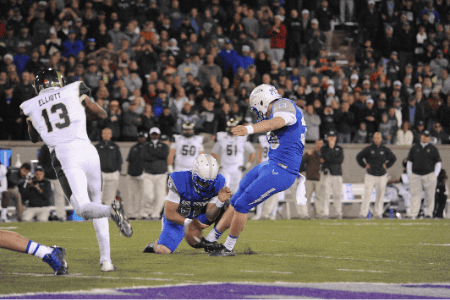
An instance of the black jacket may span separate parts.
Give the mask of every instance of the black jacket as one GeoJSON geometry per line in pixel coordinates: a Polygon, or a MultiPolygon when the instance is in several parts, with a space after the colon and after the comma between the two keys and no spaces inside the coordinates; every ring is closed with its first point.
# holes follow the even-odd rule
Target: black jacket
{"type": "Polygon", "coordinates": [[[145,173],[154,174],[164,174],[167,170],[167,159],[169,152],[169,146],[159,141],[156,144],[156,148],[152,140],[144,143],[142,151],[143,165],[145,173]]]}
{"type": "Polygon", "coordinates": [[[44,168],[45,176],[48,179],[54,180],[58,178],[55,171],[52,165],[52,161],[48,146],[44,144],[40,149],[39,152],[38,157],[39,165],[40,165],[44,168]]]}
{"type": "Polygon", "coordinates": [[[119,146],[115,142],[109,141],[102,141],[95,145],[99,154],[101,167],[101,171],[106,173],[110,173],[118,171],[121,171],[121,166],[123,161],[119,146]]]}
{"type": "Polygon", "coordinates": [[[51,184],[46,178],[41,181],[35,181],[32,183],[36,182],[39,186],[39,188],[44,192],[40,193],[35,186],[31,185],[28,182],[27,186],[21,194],[23,199],[22,201],[28,201],[28,207],[44,207],[50,205],[50,199],[52,195],[52,191],[51,184]]]}
{"type": "Polygon", "coordinates": [[[357,154],[356,158],[357,162],[361,167],[365,168],[367,164],[371,167],[367,169],[367,173],[374,176],[382,176],[386,174],[386,170],[383,166],[385,163],[386,168],[390,168],[396,161],[396,157],[390,149],[383,145],[377,146],[373,142],[373,144],[365,148],[357,154]]]}
{"type": "Polygon", "coordinates": [[[144,143],[138,143],[131,147],[126,160],[127,160],[129,164],[128,171],[128,175],[133,176],[138,176],[142,175],[143,171],[143,166],[142,151],[144,143]]]}
{"type": "Polygon", "coordinates": [[[419,175],[426,175],[434,172],[435,164],[441,162],[441,158],[439,154],[438,149],[433,145],[429,143],[424,147],[419,143],[412,146],[408,154],[407,160],[412,162],[412,173],[419,175]]]}
{"type": "Polygon", "coordinates": [[[332,149],[326,144],[320,149],[321,157],[325,160],[322,164],[322,171],[325,173],[329,172],[330,175],[338,176],[342,176],[342,163],[344,159],[344,152],[342,147],[336,144],[332,149]]]}

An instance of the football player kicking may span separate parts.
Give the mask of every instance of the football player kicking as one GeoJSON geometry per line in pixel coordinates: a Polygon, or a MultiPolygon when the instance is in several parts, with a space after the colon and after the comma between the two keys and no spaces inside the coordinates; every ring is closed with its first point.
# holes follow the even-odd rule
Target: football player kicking
{"type": "MultiPolygon", "coordinates": [[[[162,231],[157,241],[148,244],[143,251],[145,253],[152,253],[165,254],[174,252],[184,237],[186,229],[195,217],[201,224],[204,229],[214,222],[221,212],[226,200],[230,198],[232,194],[229,188],[225,186],[225,180],[223,176],[218,173],[219,166],[217,162],[212,156],[205,154],[201,154],[194,160],[192,171],[185,171],[175,172],[170,175],[168,181],[169,193],[167,197],[162,220],[162,231]]],[[[208,243],[202,238],[194,248],[205,248],[208,252],[208,247],[218,243],[208,243]]]]}
{"type": "Polygon", "coordinates": [[[48,69],[37,73],[34,83],[35,92],[39,95],[19,105],[27,118],[28,128],[31,140],[34,144],[41,138],[49,148],[51,154],[52,164],[57,174],[65,195],[75,209],[76,214],[87,220],[92,218],[100,251],[100,260],[101,270],[105,272],[115,271],[116,267],[112,264],[110,254],[110,242],[108,216],[114,220],[122,233],[127,237],[131,237],[133,232],[130,224],[124,215],[122,204],[116,200],[109,206],[101,204],[101,174],[99,154],[88,138],[86,130],[86,114],[101,119],[105,119],[108,113],[89,98],[90,91],[81,80],[63,87],[63,77],[53,69],[48,69]]]}
{"type": "Polygon", "coordinates": [[[250,169],[256,154],[255,150],[252,144],[247,140],[247,136],[233,136],[230,129],[238,125],[238,121],[233,119],[227,120],[227,132],[217,132],[217,141],[212,150],[212,156],[217,159],[217,153],[221,151],[221,168],[220,173],[224,176],[226,183],[230,188],[232,193],[235,193],[238,189],[240,180],[242,179],[242,172],[250,169]],[[245,152],[250,153],[249,161],[244,165],[244,156],[245,152]]]}
{"type": "Polygon", "coordinates": [[[274,194],[288,189],[300,175],[299,171],[304,147],[304,135],[306,128],[301,111],[292,100],[282,97],[274,86],[263,84],[254,89],[250,96],[250,106],[257,113],[259,121],[257,124],[245,126],[237,126],[231,129],[232,134],[239,136],[244,136],[248,134],[269,132],[268,139],[271,147],[269,151],[269,160],[254,167],[246,174],[240,183],[238,191],[231,197],[230,206],[226,211],[214,230],[206,236],[206,241],[215,242],[225,230],[230,226],[230,231],[225,243],[210,253],[209,256],[234,256],[233,249],[240,234],[245,226],[249,210],[267,199],[274,194]]]}
{"type": "Polygon", "coordinates": [[[68,275],[68,265],[65,259],[65,249],[57,246],[49,247],[35,242],[26,238],[15,232],[6,231],[0,230],[0,248],[16,251],[21,253],[25,253],[33,255],[41,259],[52,267],[56,275],[68,275]]]}

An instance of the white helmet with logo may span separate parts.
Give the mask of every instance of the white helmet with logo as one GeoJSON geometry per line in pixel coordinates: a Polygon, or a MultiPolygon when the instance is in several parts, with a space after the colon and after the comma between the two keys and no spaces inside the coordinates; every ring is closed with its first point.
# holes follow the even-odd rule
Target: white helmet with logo
{"type": "Polygon", "coordinates": [[[200,154],[194,161],[192,171],[192,177],[194,185],[195,190],[198,192],[209,190],[213,185],[215,180],[217,177],[219,170],[219,166],[215,158],[210,155],[206,154],[200,154]]]}
{"type": "Polygon", "coordinates": [[[268,108],[269,104],[275,100],[282,98],[278,91],[276,87],[271,85],[265,84],[261,84],[255,88],[252,92],[250,96],[250,104],[251,108],[255,111],[258,116],[258,120],[261,121],[267,119],[266,115],[268,108]]]}

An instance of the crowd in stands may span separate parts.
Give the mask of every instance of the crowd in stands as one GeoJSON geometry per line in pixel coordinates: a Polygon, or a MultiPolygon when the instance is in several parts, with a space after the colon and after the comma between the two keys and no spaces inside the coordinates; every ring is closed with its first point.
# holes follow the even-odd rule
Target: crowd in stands
{"type": "Polygon", "coordinates": [[[450,0],[323,0],[319,1],[269,0],[195,0],[189,1],[135,0],[50,0],[46,1],[0,0],[0,140],[28,140],[26,124],[18,105],[36,95],[32,86],[35,73],[45,68],[52,68],[64,75],[66,85],[82,79],[91,90],[93,99],[108,111],[108,119],[101,121],[87,120],[88,131],[91,141],[100,141],[102,128],[110,127],[115,141],[135,141],[139,131],[159,127],[162,135],[170,136],[180,131],[180,125],[187,120],[193,121],[197,132],[213,136],[226,128],[226,120],[232,117],[244,123],[252,123],[256,120],[249,107],[249,96],[253,88],[262,83],[276,85],[282,96],[292,99],[303,111],[307,127],[306,142],[313,142],[332,129],[337,131],[339,143],[369,143],[377,130],[381,133],[386,144],[410,144],[419,141],[422,130],[430,130],[437,144],[448,144],[450,128],[450,81],[449,74],[450,46],[450,0]],[[358,28],[354,41],[354,50],[344,63],[330,53],[335,24],[358,22],[358,28]]]}

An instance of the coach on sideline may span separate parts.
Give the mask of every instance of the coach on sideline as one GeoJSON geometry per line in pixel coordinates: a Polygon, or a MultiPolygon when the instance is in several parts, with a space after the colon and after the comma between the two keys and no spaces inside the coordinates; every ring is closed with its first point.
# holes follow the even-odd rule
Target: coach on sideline
{"type": "Polygon", "coordinates": [[[437,148],[430,143],[431,137],[429,130],[424,130],[421,135],[420,139],[420,143],[413,145],[408,154],[407,159],[407,173],[410,179],[411,193],[411,204],[409,213],[404,218],[414,219],[417,216],[421,206],[421,199],[422,191],[424,188],[426,195],[426,205],[425,218],[431,218],[434,210],[434,199],[437,181],[437,176],[439,175],[441,168],[441,158],[437,148]]]}
{"type": "Polygon", "coordinates": [[[380,132],[375,132],[373,136],[373,144],[365,148],[357,154],[356,159],[358,164],[367,170],[364,179],[364,192],[360,209],[359,218],[367,218],[373,187],[376,187],[376,197],[373,216],[378,219],[382,218],[383,210],[383,202],[387,181],[387,169],[391,167],[396,162],[396,157],[391,150],[382,144],[382,137],[380,132]]]}

